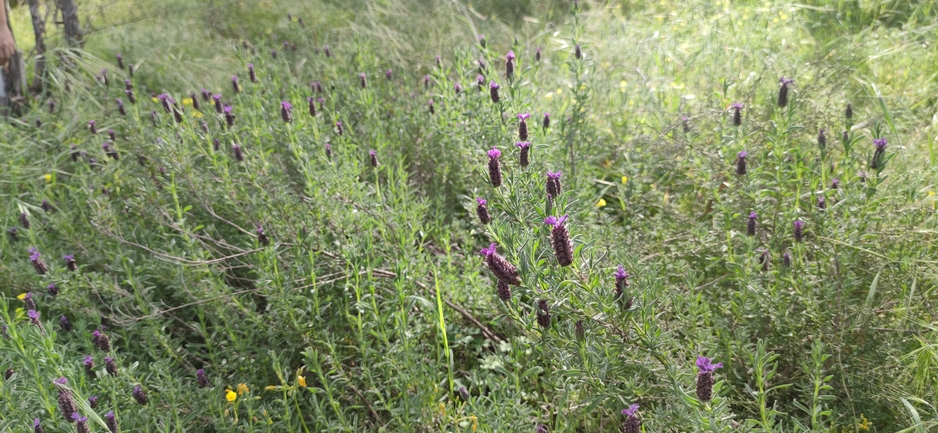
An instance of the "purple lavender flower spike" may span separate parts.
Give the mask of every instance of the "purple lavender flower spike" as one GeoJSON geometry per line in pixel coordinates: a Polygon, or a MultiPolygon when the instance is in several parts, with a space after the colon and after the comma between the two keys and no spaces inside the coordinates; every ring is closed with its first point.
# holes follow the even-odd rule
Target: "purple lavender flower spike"
{"type": "Polygon", "coordinates": [[[233,110],[232,106],[225,104],[223,108],[224,113],[227,126],[230,128],[234,126],[236,116],[233,114],[233,110]]]}
{"type": "Polygon", "coordinates": [[[706,403],[710,401],[712,397],[712,388],[715,381],[713,374],[715,370],[723,367],[722,363],[713,364],[711,359],[701,356],[697,357],[696,365],[698,368],[698,375],[696,383],[696,393],[699,401],[706,403]]]}
{"type": "Polygon", "coordinates": [[[118,368],[116,362],[113,358],[108,356],[104,358],[105,364],[105,368],[108,374],[115,377],[118,375],[118,368]]]}
{"type": "Polygon", "coordinates": [[[552,226],[551,233],[551,242],[554,252],[560,266],[565,267],[573,263],[573,250],[568,231],[564,224],[569,216],[565,215],[559,218],[554,216],[550,216],[545,219],[545,224],[552,226]]]}
{"type": "Polygon", "coordinates": [[[741,111],[744,106],[740,103],[735,103],[730,106],[733,110],[732,121],[733,126],[741,126],[741,111]]]}
{"type": "Polygon", "coordinates": [[[36,247],[31,247],[27,250],[30,254],[29,258],[34,267],[34,268],[39,275],[44,275],[48,271],[48,267],[41,258],[41,254],[36,247]]]}
{"type": "Polygon", "coordinates": [[[93,409],[97,408],[98,406],[99,398],[96,396],[90,396],[88,399],[89,406],[93,409]]]}
{"type": "Polygon", "coordinates": [[[535,60],[539,62],[541,59],[541,49],[539,46],[536,50],[535,56],[535,60]]]}
{"type": "Polygon", "coordinates": [[[519,122],[519,141],[526,141],[528,137],[528,130],[526,122],[527,119],[531,117],[529,113],[522,113],[517,115],[519,122]]]}
{"type": "Polygon", "coordinates": [[[840,180],[836,178],[831,181],[831,189],[838,189],[840,184],[840,180]]]}
{"type": "Polygon", "coordinates": [[[540,299],[538,301],[538,306],[536,315],[538,324],[543,328],[549,328],[551,323],[551,316],[549,312],[549,305],[547,301],[548,300],[540,299]]]}
{"type": "Polygon", "coordinates": [[[307,98],[309,113],[312,117],[316,117],[317,116],[317,112],[315,102],[315,98],[311,97],[307,98]]]}
{"type": "Polygon", "coordinates": [[[513,78],[514,70],[514,62],[516,57],[514,52],[510,49],[506,56],[506,66],[505,64],[506,72],[506,78],[510,80],[513,78]]]}
{"type": "Polygon", "coordinates": [[[391,70],[389,69],[385,71],[385,73],[386,79],[390,81],[393,77],[393,74],[391,70]]]}
{"type": "Polygon", "coordinates": [[[543,129],[549,129],[550,125],[550,114],[545,112],[544,115],[543,119],[542,124],[543,129]]]}
{"type": "Polygon", "coordinates": [[[115,414],[113,410],[107,413],[104,417],[105,419],[106,425],[110,433],[119,433],[119,429],[115,414]]]}
{"type": "Polygon", "coordinates": [[[527,167],[530,162],[530,142],[517,142],[515,145],[520,148],[520,153],[519,162],[522,167],[527,167]]]}
{"type": "Polygon", "coordinates": [[[629,408],[621,410],[621,413],[627,417],[622,427],[621,431],[624,433],[641,433],[641,421],[638,416],[637,413],[639,406],[638,404],[632,404],[629,408]]]}
{"type": "Polygon", "coordinates": [[[558,171],[558,172],[547,171],[547,175],[546,192],[550,198],[555,198],[561,194],[562,190],[561,180],[562,172],[558,171]]]}
{"type": "Polygon", "coordinates": [[[755,236],[756,232],[756,220],[758,217],[757,213],[753,211],[749,214],[747,222],[747,236],[755,236]]]}
{"type": "Polygon", "coordinates": [[[95,363],[91,355],[87,355],[83,360],[83,364],[85,371],[89,378],[95,378],[95,374],[94,370],[95,366],[95,363]]]}
{"type": "Polygon", "coordinates": [[[96,122],[95,120],[91,120],[87,122],[91,133],[93,134],[97,134],[96,122]]]}
{"type": "Polygon", "coordinates": [[[232,75],[231,80],[232,86],[234,93],[240,93],[241,88],[240,87],[238,80],[238,76],[236,75],[232,75]]]}
{"type": "Polygon", "coordinates": [[[785,77],[781,77],[779,80],[780,85],[777,101],[777,105],[780,107],[785,107],[788,101],[789,85],[793,84],[795,80],[785,77]]]}
{"type": "Polygon", "coordinates": [[[499,103],[500,99],[498,90],[500,87],[494,80],[492,81],[491,81],[489,86],[490,88],[490,96],[493,103],[499,103]]]}
{"type": "Polygon", "coordinates": [[[257,83],[258,81],[255,69],[253,64],[248,64],[249,77],[251,82],[253,83],[257,83]]]}
{"type": "Polygon", "coordinates": [[[510,285],[521,285],[521,280],[517,268],[511,264],[503,257],[496,252],[497,244],[493,243],[487,248],[482,248],[481,253],[485,258],[486,264],[490,271],[495,275],[498,280],[510,285]]]}
{"type": "Polygon", "coordinates": [[[77,407],[71,392],[67,387],[68,381],[66,377],[61,377],[54,380],[54,382],[58,390],[58,394],[57,401],[59,408],[67,422],[74,422],[72,417],[77,411],[77,407]]]}
{"type": "Polygon", "coordinates": [[[209,381],[207,377],[206,373],[204,369],[197,369],[196,374],[197,383],[199,388],[205,388],[209,386],[209,381]]]}
{"type": "Polygon", "coordinates": [[[60,326],[63,332],[70,332],[72,328],[70,323],[67,317],[63,315],[60,319],[60,326]]]}
{"type": "Polygon", "coordinates": [[[81,416],[77,413],[73,413],[72,416],[73,420],[76,424],[76,433],[90,433],[90,428],[88,424],[88,417],[81,416]]]}
{"type": "Polygon", "coordinates": [[[118,64],[119,69],[123,70],[125,69],[124,58],[122,54],[118,53],[116,56],[116,57],[118,64]]]}
{"type": "Polygon", "coordinates": [[[41,422],[39,418],[35,418],[33,422],[33,433],[45,433],[45,431],[41,424],[41,422]]]}
{"type": "Polygon", "coordinates": [[[873,142],[875,149],[873,157],[871,158],[870,167],[875,170],[880,170],[884,167],[884,163],[883,159],[887,145],[887,138],[878,138],[873,140],[873,142]]]}
{"type": "Polygon", "coordinates": [[[745,151],[740,151],[742,152],[737,153],[736,167],[736,171],[737,175],[747,175],[747,166],[746,159],[749,153],[745,151]]]}
{"type": "Polygon", "coordinates": [[[482,75],[477,75],[476,80],[478,89],[480,92],[483,88],[485,84],[484,83],[485,77],[482,75]]]}
{"type": "Polygon", "coordinates": [[[48,293],[52,296],[57,296],[59,292],[59,290],[55,283],[49,283],[46,288],[48,293]]]}
{"type": "Polygon", "coordinates": [[[359,75],[360,81],[360,85],[362,89],[365,89],[367,87],[366,74],[364,73],[360,73],[359,75]]]}
{"type": "Polygon", "coordinates": [[[203,88],[201,88],[201,93],[202,97],[205,102],[209,102],[211,99],[211,94],[207,89],[203,88]]]}
{"type": "Polygon", "coordinates": [[[487,201],[480,197],[476,199],[477,203],[476,212],[478,216],[480,221],[483,225],[487,224],[491,221],[491,217],[488,210],[486,205],[487,201]]]}
{"type": "Polygon", "coordinates": [[[802,220],[798,219],[793,224],[793,236],[796,242],[803,242],[803,228],[805,224],[802,220]]]}
{"type": "Polygon", "coordinates": [[[500,168],[500,164],[499,159],[501,152],[497,148],[493,148],[487,152],[489,158],[488,167],[490,181],[493,187],[499,187],[502,183],[502,174],[500,168]]]}
{"type": "Polygon", "coordinates": [[[369,153],[369,157],[370,163],[373,168],[377,168],[379,163],[376,155],[376,151],[375,150],[371,150],[367,153],[369,153]]]}
{"type": "Polygon", "coordinates": [[[286,101],[281,101],[281,112],[282,120],[286,123],[292,122],[292,111],[293,107],[291,103],[286,101]]]}
{"type": "Polygon", "coordinates": [[[148,401],[147,397],[141,385],[136,385],[133,390],[132,393],[133,398],[135,399],[137,403],[144,406],[147,405],[148,401]]]}
{"type": "Polygon", "coordinates": [[[219,115],[223,113],[223,104],[221,100],[223,95],[219,94],[215,94],[211,96],[211,97],[213,101],[216,111],[219,115]]]}

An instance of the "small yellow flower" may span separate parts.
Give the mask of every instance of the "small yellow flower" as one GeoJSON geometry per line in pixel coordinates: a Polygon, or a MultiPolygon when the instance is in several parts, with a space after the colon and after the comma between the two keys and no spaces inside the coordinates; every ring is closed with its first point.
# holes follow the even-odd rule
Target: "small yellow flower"
{"type": "Polygon", "coordinates": [[[628,176],[622,176],[621,180],[622,184],[626,184],[628,180],[628,176]]]}
{"type": "Polygon", "coordinates": [[[298,378],[298,385],[303,388],[307,387],[306,380],[304,376],[303,375],[299,375],[298,378]]]}
{"type": "Polygon", "coordinates": [[[477,417],[473,415],[473,416],[470,417],[472,421],[472,432],[475,433],[477,429],[478,424],[477,423],[477,417]]]}
{"type": "Polygon", "coordinates": [[[230,389],[226,389],[226,400],[229,402],[234,402],[237,398],[238,396],[239,395],[230,389]]]}
{"type": "Polygon", "coordinates": [[[155,103],[159,101],[156,97],[152,97],[151,99],[153,103],[154,102],[155,103]]]}
{"type": "Polygon", "coordinates": [[[446,417],[446,411],[445,404],[441,402],[439,405],[442,416],[446,417]]]}
{"type": "Polygon", "coordinates": [[[17,298],[18,300],[23,301],[25,298],[27,294],[28,293],[23,293],[17,296],[17,298]]]}
{"type": "Polygon", "coordinates": [[[203,114],[201,112],[197,111],[193,111],[191,115],[195,118],[202,118],[203,116],[203,114]]]}
{"type": "Polygon", "coordinates": [[[858,429],[866,431],[869,431],[870,427],[869,421],[865,416],[865,415],[861,413],[860,421],[857,426],[858,429]]]}
{"type": "Polygon", "coordinates": [[[929,197],[934,196],[936,195],[935,191],[929,191],[928,194],[929,197]]]}
{"type": "Polygon", "coordinates": [[[606,202],[603,198],[600,198],[596,205],[596,207],[605,207],[607,203],[606,202]]]}
{"type": "Polygon", "coordinates": [[[250,390],[247,385],[243,383],[239,383],[237,387],[237,393],[240,397],[243,393],[249,392],[250,390]]]}
{"type": "Polygon", "coordinates": [[[264,390],[268,391],[272,391],[277,389],[277,386],[273,385],[269,385],[264,388],[264,390]]]}
{"type": "Polygon", "coordinates": [[[50,174],[46,174],[43,176],[46,182],[47,183],[51,182],[52,178],[52,175],[50,174]]]}
{"type": "Polygon", "coordinates": [[[182,101],[183,105],[187,105],[186,106],[194,104],[191,98],[184,98],[182,101]]]}

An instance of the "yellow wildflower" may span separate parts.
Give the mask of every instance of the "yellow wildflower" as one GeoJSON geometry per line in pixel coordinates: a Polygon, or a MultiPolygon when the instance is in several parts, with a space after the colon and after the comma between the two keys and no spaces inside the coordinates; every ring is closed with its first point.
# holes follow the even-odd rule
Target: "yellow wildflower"
{"type": "Polygon", "coordinates": [[[234,402],[237,398],[238,396],[239,395],[230,389],[226,389],[226,400],[229,402],[234,402]]]}
{"type": "Polygon", "coordinates": [[[273,385],[269,385],[264,388],[264,390],[268,391],[272,391],[277,389],[277,386],[273,385]]]}
{"type": "Polygon", "coordinates": [[[18,300],[23,301],[27,295],[27,293],[23,293],[17,296],[17,298],[18,300]]]}
{"type": "Polygon", "coordinates": [[[154,97],[151,98],[152,102],[154,102],[155,103],[159,101],[158,98],[154,97]]]}
{"type": "Polygon", "coordinates": [[[626,176],[622,176],[621,180],[622,184],[626,184],[628,180],[628,177],[626,176]]]}
{"type": "Polygon", "coordinates": [[[249,392],[250,390],[247,385],[243,383],[239,383],[237,387],[237,393],[240,397],[243,393],[249,392]]]}
{"type": "Polygon", "coordinates": [[[603,198],[600,198],[596,205],[596,207],[605,207],[607,203],[606,202],[603,198]]]}
{"type": "Polygon", "coordinates": [[[304,376],[303,375],[299,375],[298,378],[298,385],[303,388],[307,387],[306,380],[304,376]]]}
{"type": "Polygon", "coordinates": [[[861,413],[860,421],[857,425],[857,428],[861,430],[868,431],[870,430],[870,425],[869,421],[865,416],[865,415],[861,413]]]}
{"type": "Polygon", "coordinates": [[[203,114],[201,112],[197,111],[193,111],[191,115],[196,118],[202,118],[203,116],[203,114]]]}
{"type": "Polygon", "coordinates": [[[43,177],[47,183],[51,182],[52,178],[52,175],[50,174],[45,174],[43,177]]]}
{"type": "Polygon", "coordinates": [[[184,98],[182,101],[183,105],[187,105],[186,106],[194,104],[193,103],[192,98],[184,98]]]}
{"type": "Polygon", "coordinates": [[[473,416],[470,417],[472,421],[472,432],[475,433],[477,429],[477,417],[473,415],[473,416]]]}

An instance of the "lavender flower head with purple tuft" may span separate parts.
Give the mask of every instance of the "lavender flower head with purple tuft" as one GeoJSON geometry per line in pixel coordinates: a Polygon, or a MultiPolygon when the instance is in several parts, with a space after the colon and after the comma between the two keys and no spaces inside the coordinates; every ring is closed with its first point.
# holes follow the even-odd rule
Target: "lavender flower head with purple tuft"
{"type": "Polygon", "coordinates": [[[712,397],[712,388],[715,381],[713,374],[715,370],[723,367],[722,363],[713,364],[711,359],[701,356],[697,356],[696,365],[698,369],[698,375],[696,383],[696,392],[698,399],[702,402],[709,402],[712,397]]]}

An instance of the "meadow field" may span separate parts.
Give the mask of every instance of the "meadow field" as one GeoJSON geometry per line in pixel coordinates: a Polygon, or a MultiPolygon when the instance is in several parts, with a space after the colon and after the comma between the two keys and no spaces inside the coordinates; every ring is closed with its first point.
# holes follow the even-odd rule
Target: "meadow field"
{"type": "MultiPolygon", "coordinates": [[[[78,0],[86,44],[70,49],[50,13],[46,75],[20,113],[0,121],[0,372],[0,432],[627,432],[938,432],[938,67],[938,3],[907,0],[710,1],[436,0],[78,0]]],[[[31,66],[36,58],[26,6],[12,10],[15,35],[31,66]]]]}

